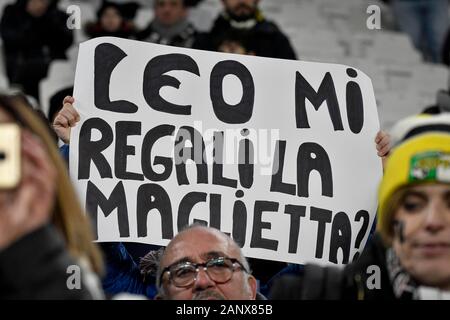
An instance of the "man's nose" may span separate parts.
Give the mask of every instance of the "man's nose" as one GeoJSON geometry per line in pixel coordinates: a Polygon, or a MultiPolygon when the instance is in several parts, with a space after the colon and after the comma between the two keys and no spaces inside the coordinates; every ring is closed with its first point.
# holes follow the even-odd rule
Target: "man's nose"
{"type": "Polygon", "coordinates": [[[209,276],[203,267],[200,267],[195,279],[194,286],[194,290],[203,290],[207,288],[212,287],[216,284],[215,283],[209,276]]]}

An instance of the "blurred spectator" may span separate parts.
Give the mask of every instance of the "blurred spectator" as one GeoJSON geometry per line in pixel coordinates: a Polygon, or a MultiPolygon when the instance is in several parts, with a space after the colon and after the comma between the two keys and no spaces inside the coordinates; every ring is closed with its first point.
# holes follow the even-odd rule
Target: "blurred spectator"
{"type": "Polygon", "coordinates": [[[72,31],[66,27],[66,21],[68,17],[65,13],[57,9],[57,0],[17,0],[16,4],[10,4],[5,8],[0,25],[0,31],[4,46],[7,74],[11,85],[19,85],[25,92],[39,100],[39,84],[40,80],[46,77],[49,65],[53,59],[66,59],[65,51],[72,45],[73,39],[72,31]]]}
{"type": "Polygon", "coordinates": [[[377,232],[372,241],[357,260],[341,269],[334,267],[325,268],[314,265],[306,265],[300,276],[290,276],[279,279],[273,286],[271,298],[280,299],[327,299],[390,300],[394,299],[407,300],[450,299],[450,132],[450,114],[444,113],[437,115],[420,115],[405,119],[393,128],[394,147],[388,159],[378,196],[379,202],[377,232]]]}
{"type": "MultiPolygon", "coordinates": [[[[106,36],[125,38],[134,38],[136,34],[136,30],[132,22],[127,17],[130,13],[129,4],[120,4],[108,1],[104,1],[99,9],[97,13],[97,21],[95,22],[88,23],[85,28],[86,34],[91,38],[106,36]]],[[[135,16],[132,13],[131,16],[135,16]]]]}
{"type": "Polygon", "coordinates": [[[167,45],[191,48],[196,40],[197,32],[193,25],[187,20],[188,10],[184,0],[154,0],[154,19],[150,23],[147,28],[138,33],[137,38],[138,40],[167,45]]]}
{"type": "Polygon", "coordinates": [[[217,44],[218,42],[217,51],[226,53],[230,53],[248,55],[255,55],[250,46],[247,38],[243,37],[241,33],[230,30],[230,31],[223,34],[221,39],[218,39],[217,44]]]}
{"type": "Polygon", "coordinates": [[[281,31],[276,24],[266,19],[258,7],[259,0],[221,0],[224,6],[224,10],[215,21],[211,31],[196,43],[196,48],[217,51],[225,34],[234,33],[239,33],[253,53],[258,56],[287,59],[296,59],[296,54],[287,37],[281,31]]]}
{"type": "Polygon", "coordinates": [[[16,189],[0,190],[0,298],[17,299],[99,299],[104,297],[99,289],[97,276],[102,270],[102,262],[97,247],[93,242],[89,224],[70,182],[64,163],[60,157],[51,137],[47,125],[34,113],[23,96],[8,96],[0,95],[0,125],[6,123],[19,125],[21,129],[21,179],[16,189]],[[68,266],[78,267],[80,277],[78,290],[71,290],[68,286],[70,273],[68,266]]]}
{"type": "Polygon", "coordinates": [[[445,36],[449,26],[448,0],[392,0],[391,2],[393,11],[397,22],[401,30],[409,35],[415,47],[423,53],[425,60],[437,63],[442,62],[441,53],[445,36]]]}

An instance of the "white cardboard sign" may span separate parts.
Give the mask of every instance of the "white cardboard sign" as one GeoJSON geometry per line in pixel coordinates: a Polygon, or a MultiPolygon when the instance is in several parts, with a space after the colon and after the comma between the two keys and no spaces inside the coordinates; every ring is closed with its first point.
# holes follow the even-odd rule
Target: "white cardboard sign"
{"type": "Polygon", "coordinates": [[[196,221],[215,227],[231,235],[249,257],[298,263],[310,262],[343,264],[353,260],[364,246],[376,213],[376,192],[382,174],[381,159],[377,156],[374,139],[379,127],[376,104],[371,81],[363,72],[344,65],[303,62],[200,51],[114,38],[98,38],[80,44],[74,89],[75,105],[82,119],[71,134],[70,163],[71,176],[93,222],[98,241],[125,241],[164,245],[183,227],[196,221]]]}

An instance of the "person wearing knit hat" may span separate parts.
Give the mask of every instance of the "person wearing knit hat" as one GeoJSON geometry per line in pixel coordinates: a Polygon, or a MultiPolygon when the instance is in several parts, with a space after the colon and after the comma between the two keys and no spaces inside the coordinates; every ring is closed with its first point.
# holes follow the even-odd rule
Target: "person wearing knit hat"
{"type": "Polygon", "coordinates": [[[414,293],[414,287],[413,283],[450,291],[450,127],[449,114],[437,116],[427,117],[420,116],[399,124],[396,129],[398,133],[404,133],[395,136],[401,138],[393,148],[386,164],[385,173],[379,188],[379,200],[378,223],[377,228],[386,246],[390,248],[387,253],[404,271],[408,276],[409,281],[402,281],[403,285],[411,288],[410,293],[414,293]]]}
{"type": "Polygon", "coordinates": [[[433,132],[450,133],[450,112],[444,112],[446,113],[435,114],[431,114],[423,113],[411,116],[403,119],[396,123],[393,128],[389,131],[391,138],[391,146],[394,147],[403,142],[407,139],[411,137],[416,136],[423,133],[433,132]]]}
{"type": "Polygon", "coordinates": [[[423,299],[443,299],[450,300],[450,120],[449,115],[442,114],[434,116],[414,116],[401,121],[391,131],[393,146],[387,159],[383,178],[380,184],[378,197],[379,201],[377,231],[358,259],[349,264],[341,271],[331,267],[325,268],[313,265],[306,265],[302,273],[295,277],[281,279],[272,287],[271,299],[362,299],[366,300],[423,299]]]}

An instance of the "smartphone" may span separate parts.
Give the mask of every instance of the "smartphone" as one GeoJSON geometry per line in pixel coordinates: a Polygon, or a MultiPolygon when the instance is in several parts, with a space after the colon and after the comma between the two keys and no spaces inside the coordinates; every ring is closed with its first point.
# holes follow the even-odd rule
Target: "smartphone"
{"type": "Polygon", "coordinates": [[[15,124],[5,123],[0,125],[0,189],[13,189],[18,185],[21,179],[21,140],[20,127],[15,124]]]}

